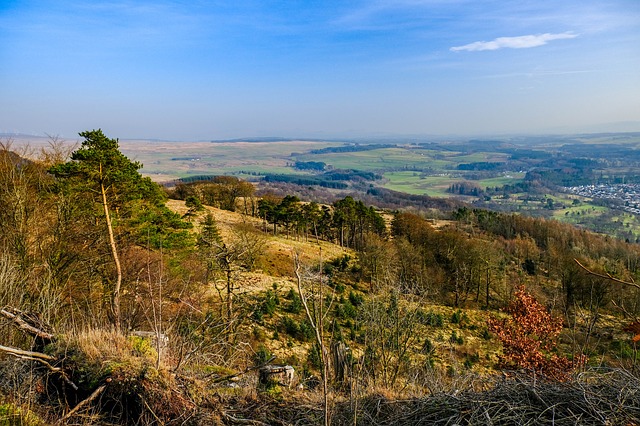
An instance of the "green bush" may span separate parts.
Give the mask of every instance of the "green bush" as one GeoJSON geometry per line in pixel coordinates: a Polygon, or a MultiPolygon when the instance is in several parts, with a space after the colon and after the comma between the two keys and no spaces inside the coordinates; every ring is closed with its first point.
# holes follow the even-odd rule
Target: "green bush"
{"type": "Polygon", "coordinates": [[[297,321],[288,316],[284,316],[282,319],[282,328],[284,329],[285,333],[295,338],[297,337],[300,331],[300,329],[297,321]]]}
{"type": "Polygon", "coordinates": [[[419,310],[417,316],[419,322],[424,325],[438,328],[443,327],[444,323],[444,318],[442,314],[438,313],[430,312],[432,311],[426,312],[419,310]]]}
{"type": "Polygon", "coordinates": [[[288,335],[300,341],[307,341],[313,338],[314,333],[313,329],[310,324],[306,321],[299,322],[292,318],[288,316],[284,316],[282,319],[281,326],[288,335]]]}
{"type": "Polygon", "coordinates": [[[256,366],[259,366],[264,364],[271,359],[272,355],[272,354],[263,344],[259,345],[254,356],[254,362],[256,366]]]}
{"type": "Polygon", "coordinates": [[[267,290],[265,293],[264,299],[260,302],[258,306],[254,311],[252,315],[253,319],[257,322],[261,322],[264,315],[274,315],[276,308],[280,303],[277,293],[267,290]]]}
{"type": "Polygon", "coordinates": [[[299,328],[300,332],[299,333],[299,340],[307,341],[312,339],[314,334],[313,328],[311,326],[307,321],[304,321],[300,323],[299,328]]]}
{"type": "Polygon", "coordinates": [[[320,351],[317,344],[312,345],[307,354],[307,363],[310,367],[315,369],[320,370],[322,366],[320,351]]]}
{"type": "Polygon", "coordinates": [[[451,335],[449,339],[449,342],[453,344],[457,344],[461,345],[464,344],[464,339],[462,335],[459,336],[456,332],[457,331],[453,330],[451,335]]]}
{"type": "Polygon", "coordinates": [[[130,342],[135,356],[144,357],[153,359],[157,357],[157,352],[154,346],[151,338],[132,335],[127,338],[130,342]]]}
{"type": "Polygon", "coordinates": [[[627,341],[615,340],[610,343],[610,350],[618,357],[624,359],[630,359],[634,357],[634,351],[627,341]]]}
{"type": "Polygon", "coordinates": [[[430,354],[433,352],[434,348],[433,343],[429,340],[431,339],[426,338],[422,348],[422,353],[426,354],[430,354]]]}
{"type": "Polygon", "coordinates": [[[303,307],[302,302],[297,292],[292,289],[291,288],[286,297],[289,301],[285,309],[288,313],[289,312],[293,314],[297,314],[301,312],[303,307]]]}
{"type": "Polygon", "coordinates": [[[490,332],[486,328],[482,330],[481,337],[485,340],[491,340],[492,336],[490,332]]]}
{"type": "Polygon", "coordinates": [[[357,309],[350,301],[346,300],[343,304],[337,304],[335,310],[336,317],[342,319],[352,319],[356,318],[357,314],[357,309]]]}
{"type": "Polygon", "coordinates": [[[354,307],[358,307],[364,303],[364,296],[360,294],[355,293],[352,291],[350,291],[349,296],[349,301],[354,307]]]}

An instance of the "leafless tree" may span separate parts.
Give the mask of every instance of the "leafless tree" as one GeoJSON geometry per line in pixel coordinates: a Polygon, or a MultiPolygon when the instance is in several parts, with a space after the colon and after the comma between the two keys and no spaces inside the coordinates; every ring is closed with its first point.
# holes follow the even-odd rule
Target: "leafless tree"
{"type": "Polygon", "coordinates": [[[310,271],[303,271],[303,266],[298,252],[293,251],[294,271],[297,283],[298,293],[305,310],[306,315],[314,332],[316,343],[320,352],[323,396],[324,418],[324,426],[330,425],[329,377],[330,363],[329,353],[324,338],[324,322],[327,315],[330,311],[334,296],[333,292],[328,294],[322,273],[322,252],[320,248],[320,265],[317,274],[310,274],[310,271]],[[327,294],[330,298],[328,306],[325,303],[327,294]]]}

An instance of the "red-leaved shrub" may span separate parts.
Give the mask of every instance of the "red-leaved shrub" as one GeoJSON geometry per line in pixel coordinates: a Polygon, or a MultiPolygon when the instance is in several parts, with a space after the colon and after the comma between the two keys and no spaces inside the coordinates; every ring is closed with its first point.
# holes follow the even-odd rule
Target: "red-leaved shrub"
{"type": "Polygon", "coordinates": [[[514,300],[508,305],[505,311],[510,317],[502,319],[493,318],[489,320],[489,331],[495,334],[503,344],[503,353],[501,360],[504,367],[519,368],[553,379],[563,381],[568,379],[573,371],[584,364],[587,359],[585,355],[580,355],[573,361],[553,353],[556,346],[558,337],[562,329],[562,319],[558,317],[553,317],[532,295],[525,291],[523,286],[516,291],[514,300]]]}

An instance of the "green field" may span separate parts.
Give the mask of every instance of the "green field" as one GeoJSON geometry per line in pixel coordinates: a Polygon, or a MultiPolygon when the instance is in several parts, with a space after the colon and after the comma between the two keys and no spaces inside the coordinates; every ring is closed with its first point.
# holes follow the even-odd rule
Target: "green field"
{"type": "MultiPolygon", "coordinates": [[[[427,195],[437,197],[450,197],[454,195],[446,191],[452,183],[466,181],[457,174],[448,174],[430,175],[428,176],[423,173],[411,171],[397,171],[382,174],[385,180],[384,187],[393,190],[419,195],[427,195]]],[[[487,187],[501,187],[505,185],[512,185],[522,181],[524,177],[524,173],[510,173],[509,175],[493,178],[488,178],[470,182],[474,183],[483,189],[487,187]]]]}
{"type": "Polygon", "coordinates": [[[442,176],[426,176],[420,172],[404,171],[398,172],[392,172],[384,173],[383,177],[387,181],[383,184],[384,188],[416,195],[427,195],[437,197],[449,197],[453,195],[445,191],[452,183],[463,180],[460,178],[456,179],[446,175],[442,176]]]}
{"type": "Polygon", "coordinates": [[[302,161],[318,161],[323,162],[337,169],[353,169],[378,172],[386,170],[411,169],[425,169],[429,168],[442,169],[450,163],[443,160],[437,160],[432,156],[423,152],[410,150],[403,148],[383,148],[374,150],[366,151],[337,153],[315,154],[309,154],[296,156],[296,159],[302,161]]]}
{"type": "Polygon", "coordinates": [[[588,204],[581,204],[583,205],[569,207],[564,209],[554,211],[553,217],[560,221],[577,224],[581,222],[584,218],[591,217],[598,217],[611,210],[606,207],[600,206],[595,206],[588,204]]]}
{"type": "Polygon", "coordinates": [[[505,185],[513,185],[519,183],[523,181],[526,173],[522,172],[515,172],[511,173],[505,174],[503,176],[492,178],[482,179],[475,182],[482,188],[491,187],[501,187],[505,185]]]}

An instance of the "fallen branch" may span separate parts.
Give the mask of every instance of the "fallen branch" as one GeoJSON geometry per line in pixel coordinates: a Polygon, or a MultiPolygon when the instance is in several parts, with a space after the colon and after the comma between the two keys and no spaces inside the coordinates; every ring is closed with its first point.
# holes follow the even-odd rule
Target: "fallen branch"
{"type": "Polygon", "coordinates": [[[23,350],[6,346],[0,345],[0,351],[2,351],[17,358],[32,361],[36,361],[48,368],[52,372],[60,374],[63,380],[75,390],[77,391],[78,389],[77,385],[70,380],[62,368],[51,365],[48,361],[54,361],[58,359],[44,353],[23,350]]]}
{"type": "Polygon", "coordinates": [[[18,357],[26,357],[40,361],[52,361],[57,359],[52,356],[39,352],[28,351],[10,347],[0,345],[0,351],[2,351],[18,357]]]}
{"type": "Polygon", "coordinates": [[[27,333],[31,335],[39,338],[47,342],[52,342],[55,338],[53,334],[36,327],[24,320],[22,317],[23,312],[15,308],[8,308],[0,310],[0,314],[11,320],[16,324],[18,328],[27,333]],[[14,311],[10,313],[7,309],[14,311]]]}
{"type": "Polygon", "coordinates": [[[349,401],[338,407],[337,417],[342,416],[340,424],[347,424],[357,414],[359,423],[371,426],[396,426],[470,424],[475,425],[484,424],[503,425],[520,424],[548,426],[600,425],[607,424],[626,425],[637,424],[640,417],[640,400],[637,396],[637,390],[640,385],[638,378],[624,370],[602,370],[588,370],[569,382],[536,381],[524,376],[495,382],[492,388],[485,391],[468,390],[454,394],[437,394],[405,401],[396,401],[377,396],[362,399],[362,410],[358,413],[352,413],[349,401]]]}
{"type": "Polygon", "coordinates": [[[91,395],[79,403],[61,419],[61,422],[64,422],[74,415],[80,410],[97,398],[105,389],[107,385],[102,385],[95,390],[91,395]]]}

